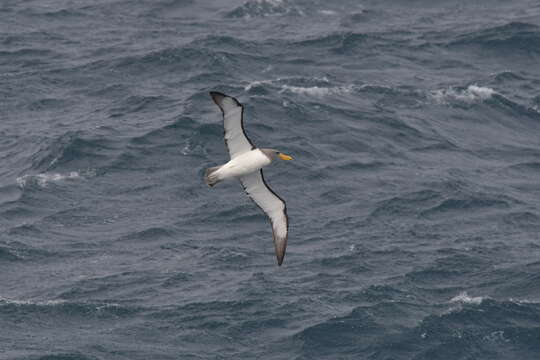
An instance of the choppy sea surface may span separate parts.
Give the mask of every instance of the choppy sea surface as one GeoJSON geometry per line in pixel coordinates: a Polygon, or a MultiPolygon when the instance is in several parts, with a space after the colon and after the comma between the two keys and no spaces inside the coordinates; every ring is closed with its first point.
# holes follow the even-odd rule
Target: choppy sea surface
{"type": "Polygon", "coordinates": [[[226,1],[46,0],[2,0],[0,10],[0,359],[31,360],[182,359],[315,359],[536,360],[540,358],[540,5],[537,1],[399,1],[237,0],[226,1]],[[268,183],[287,203],[290,225],[288,252],[282,267],[276,266],[270,223],[234,180],[208,189],[202,178],[205,168],[227,162],[220,112],[207,93],[214,89],[236,97],[246,106],[246,131],[257,146],[278,148],[296,160],[274,164],[265,171],[268,183]]]}

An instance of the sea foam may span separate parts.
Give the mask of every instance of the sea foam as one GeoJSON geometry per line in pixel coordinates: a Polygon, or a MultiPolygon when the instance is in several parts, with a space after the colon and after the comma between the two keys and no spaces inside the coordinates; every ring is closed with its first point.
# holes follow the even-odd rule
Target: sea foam
{"type": "Polygon", "coordinates": [[[80,173],[76,171],[73,171],[65,174],[57,173],[43,173],[35,175],[24,175],[16,179],[17,184],[22,188],[30,184],[36,184],[41,187],[45,187],[51,182],[57,182],[68,179],[76,179],[81,177],[80,173]]]}
{"type": "Polygon", "coordinates": [[[66,303],[65,302],[65,300],[51,300],[41,301],[23,300],[11,299],[5,298],[0,296],[0,305],[4,304],[7,305],[26,305],[47,306],[52,306],[62,304],[66,303]]]}
{"type": "Polygon", "coordinates": [[[307,95],[321,97],[331,95],[349,93],[354,89],[351,85],[347,86],[325,87],[314,86],[312,87],[300,87],[296,86],[282,85],[280,92],[290,92],[302,95],[307,95]]]}
{"type": "Polygon", "coordinates": [[[452,87],[445,89],[441,89],[434,91],[430,94],[435,101],[440,104],[446,104],[451,101],[457,101],[461,102],[470,103],[487,100],[491,98],[497,92],[489,87],[483,87],[476,85],[470,85],[465,89],[457,89],[452,87]]]}
{"type": "Polygon", "coordinates": [[[244,88],[245,91],[249,91],[255,88],[262,86],[275,87],[273,88],[279,89],[279,93],[287,92],[304,95],[320,97],[339,94],[349,93],[354,90],[353,84],[341,86],[330,86],[332,85],[327,77],[323,76],[324,77],[300,78],[280,78],[265,80],[258,80],[248,83],[244,88]],[[310,86],[299,86],[299,83],[306,84],[306,81],[310,86]]]}
{"type": "Polygon", "coordinates": [[[449,302],[454,303],[473,304],[477,305],[482,303],[482,301],[486,298],[480,297],[473,297],[469,296],[466,292],[463,292],[449,300],[451,301],[449,302]]]}

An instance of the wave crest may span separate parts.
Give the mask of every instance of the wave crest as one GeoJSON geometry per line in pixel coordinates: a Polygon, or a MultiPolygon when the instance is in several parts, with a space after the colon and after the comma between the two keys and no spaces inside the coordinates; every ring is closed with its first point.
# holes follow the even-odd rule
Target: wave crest
{"type": "Polygon", "coordinates": [[[534,52],[540,52],[540,27],[536,25],[518,22],[512,22],[505,25],[481,30],[460,36],[458,39],[450,43],[451,46],[478,46],[482,48],[487,49],[501,53],[512,55],[517,51],[521,51],[529,53],[534,52]]]}
{"type": "Polygon", "coordinates": [[[325,76],[321,77],[314,77],[306,78],[302,77],[280,78],[264,80],[259,80],[253,81],[244,87],[245,91],[258,93],[265,92],[265,87],[271,87],[280,93],[286,92],[301,95],[320,97],[350,93],[354,91],[356,87],[352,84],[344,85],[333,85],[329,79],[325,76]]]}
{"type": "Polygon", "coordinates": [[[235,18],[247,18],[256,17],[279,16],[289,15],[298,16],[303,16],[305,15],[304,11],[290,1],[286,0],[248,0],[242,5],[227,13],[226,17],[235,18]]]}
{"type": "Polygon", "coordinates": [[[451,87],[445,89],[441,89],[431,92],[431,97],[439,104],[447,104],[450,102],[455,101],[467,103],[472,104],[472,103],[484,101],[489,99],[495,94],[497,94],[496,91],[488,87],[484,87],[476,85],[470,85],[466,88],[462,89],[451,87]]]}
{"type": "Polygon", "coordinates": [[[473,304],[477,305],[482,303],[482,301],[486,298],[480,296],[476,297],[472,297],[467,294],[467,292],[461,292],[460,294],[456,296],[449,300],[452,303],[473,304]]]}
{"type": "Polygon", "coordinates": [[[73,171],[64,174],[58,173],[43,173],[35,175],[24,175],[16,179],[17,184],[23,189],[31,184],[35,184],[40,187],[45,188],[50,182],[59,182],[65,180],[70,180],[77,179],[81,177],[80,173],[77,171],[73,171]]]}
{"type": "Polygon", "coordinates": [[[325,87],[320,87],[316,86],[312,87],[300,87],[294,86],[282,85],[280,92],[290,92],[302,95],[307,95],[321,97],[329,95],[334,95],[339,94],[350,93],[353,89],[352,85],[347,86],[325,87]]]}

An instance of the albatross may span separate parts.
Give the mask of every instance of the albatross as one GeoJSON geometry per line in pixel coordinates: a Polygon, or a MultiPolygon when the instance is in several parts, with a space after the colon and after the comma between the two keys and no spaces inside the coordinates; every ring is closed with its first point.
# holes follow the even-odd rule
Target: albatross
{"type": "Polygon", "coordinates": [[[281,266],[285,254],[288,230],[288,220],[285,201],[274,192],[267,184],[264,178],[262,168],[268,165],[275,159],[292,160],[292,157],[274,149],[264,148],[257,148],[246,135],[243,124],[244,107],[237,99],[219,92],[210,92],[211,97],[223,114],[224,132],[224,138],[231,160],[223,165],[208,168],[205,172],[205,181],[211,187],[223,180],[231,178],[238,178],[247,194],[262,210],[270,219],[272,226],[274,244],[278,265],[281,266]]]}

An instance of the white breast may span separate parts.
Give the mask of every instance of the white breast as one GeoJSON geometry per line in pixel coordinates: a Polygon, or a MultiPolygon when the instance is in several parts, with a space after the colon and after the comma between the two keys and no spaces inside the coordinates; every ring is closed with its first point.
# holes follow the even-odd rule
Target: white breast
{"type": "Polygon", "coordinates": [[[252,173],[271,163],[271,160],[263,153],[259,149],[255,149],[240,155],[231,160],[219,169],[220,177],[224,179],[231,177],[237,177],[252,173]]]}

